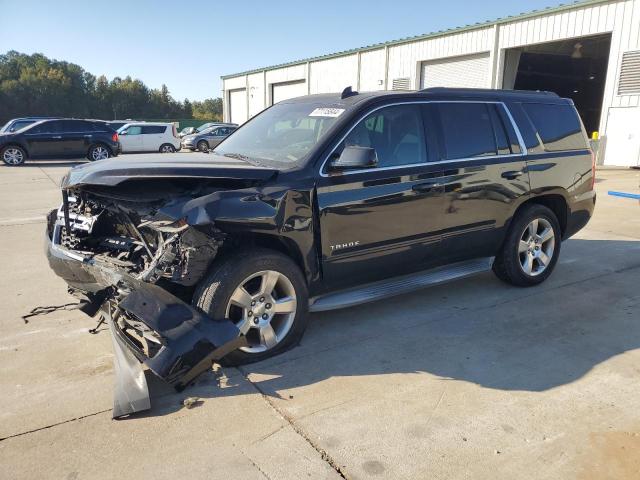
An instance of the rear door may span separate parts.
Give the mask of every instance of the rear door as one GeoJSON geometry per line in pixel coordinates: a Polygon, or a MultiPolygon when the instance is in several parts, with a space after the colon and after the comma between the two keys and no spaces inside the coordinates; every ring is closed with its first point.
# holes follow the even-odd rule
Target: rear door
{"type": "Polygon", "coordinates": [[[403,104],[377,108],[356,123],[336,147],[323,166],[317,185],[317,194],[320,217],[323,275],[329,289],[341,288],[425,268],[436,263],[439,241],[438,227],[442,198],[439,183],[443,168],[434,161],[436,153],[428,140],[435,133],[428,119],[423,119],[421,104],[403,104]],[[326,166],[347,144],[375,148],[379,162],[377,167],[355,171],[333,172],[326,166]]]}
{"type": "Polygon", "coordinates": [[[87,154],[88,147],[88,143],[91,138],[92,131],[88,130],[89,127],[87,122],[80,120],[61,120],[60,122],[62,127],[61,136],[62,136],[61,141],[62,155],[70,157],[81,157],[87,154]]]}
{"type": "Polygon", "coordinates": [[[216,147],[229,133],[229,127],[220,127],[213,130],[210,137],[208,137],[208,143],[212,149],[216,147]]]}
{"type": "Polygon", "coordinates": [[[163,125],[143,125],[141,130],[142,144],[142,149],[145,151],[158,151],[160,147],[163,143],[172,143],[166,136],[166,131],[168,127],[163,125]]]}
{"type": "Polygon", "coordinates": [[[437,102],[430,105],[438,121],[440,143],[439,154],[443,167],[444,201],[442,215],[442,257],[448,262],[495,255],[501,244],[512,215],[523,196],[528,196],[530,191],[529,175],[527,171],[524,151],[510,115],[504,104],[487,102],[437,102]]]}

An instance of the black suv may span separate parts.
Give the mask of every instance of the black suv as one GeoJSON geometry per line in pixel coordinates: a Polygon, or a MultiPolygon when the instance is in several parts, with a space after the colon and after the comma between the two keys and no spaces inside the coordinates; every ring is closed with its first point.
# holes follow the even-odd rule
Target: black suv
{"type": "Polygon", "coordinates": [[[117,133],[101,121],[96,121],[72,119],[54,119],[39,121],[16,132],[5,132],[0,134],[0,156],[5,164],[11,166],[22,165],[26,159],[45,158],[73,158],[86,157],[90,160],[99,160],[118,155],[120,148],[117,133]]]}
{"type": "MultiPolygon", "coordinates": [[[[118,376],[137,371],[140,362],[177,388],[182,388],[217,359],[235,365],[260,360],[296,345],[307,326],[307,313],[347,307],[492,269],[500,279],[517,286],[539,285],[553,272],[562,242],[586,225],[595,207],[594,159],[573,102],[550,93],[453,89],[358,94],[347,89],[340,95],[316,95],[283,101],[253,118],[209,154],[184,162],[157,155],[133,161],[109,161],[75,167],[62,182],[63,205],[49,215],[49,264],[83,302],[86,313],[101,312],[110,323],[118,358],[129,358],[129,369],[118,368],[118,376]]],[[[149,407],[145,387],[133,388],[133,379],[116,398],[137,398],[141,401],[116,405],[115,415],[149,407]]]]}

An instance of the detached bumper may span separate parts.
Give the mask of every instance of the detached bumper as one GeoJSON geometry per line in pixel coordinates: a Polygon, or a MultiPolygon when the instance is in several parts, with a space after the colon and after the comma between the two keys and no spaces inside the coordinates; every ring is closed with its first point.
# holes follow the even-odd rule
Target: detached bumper
{"type": "Polygon", "coordinates": [[[46,250],[49,263],[54,272],[68,283],[72,290],[85,304],[83,310],[91,314],[100,310],[109,323],[114,345],[116,381],[114,396],[114,418],[150,408],[146,383],[142,369],[142,364],[178,390],[182,390],[199,375],[209,369],[213,362],[220,359],[230,352],[246,344],[246,339],[231,321],[213,319],[156,285],[142,282],[126,274],[96,263],[95,261],[59,247],[48,238],[46,250]]]}

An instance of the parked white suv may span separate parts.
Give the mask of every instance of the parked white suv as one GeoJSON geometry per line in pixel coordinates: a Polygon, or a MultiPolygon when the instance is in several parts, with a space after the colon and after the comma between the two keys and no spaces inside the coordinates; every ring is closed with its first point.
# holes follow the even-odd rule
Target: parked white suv
{"type": "Polygon", "coordinates": [[[145,152],[152,152],[171,153],[180,149],[180,139],[174,124],[170,123],[158,123],[134,122],[123,125],[118,131],[119,138],[122,153],[145,152]]]}

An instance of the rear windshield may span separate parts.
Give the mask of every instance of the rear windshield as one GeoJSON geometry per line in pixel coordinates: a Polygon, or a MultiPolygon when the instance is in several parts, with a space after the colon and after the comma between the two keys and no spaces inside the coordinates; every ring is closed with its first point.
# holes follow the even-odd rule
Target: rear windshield
{"type": "Polygon", "coordinates": [[[583,133],[581,123],[577,113],[574,107],[570,105],[540,104],[523,104],[523,108],[531,120],[539,135],[544,145],[545,150],[550,151],[573,150],[583,149],[587,148],[585,136],[583,133]]]}
{"type": "Polygon", "coordinates": [[[289,168],[294,164],[302,160],[323,137],[344,111],[342,108],[323,107],[313,103],[280,103],[269,108],[236,131],[215,149],[216,153],[233,157],[237,156],[255,160],[259,163],[276,164],[285,164],[284,168],[289,168]]]}

